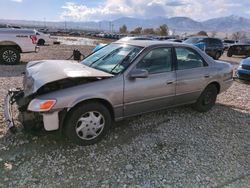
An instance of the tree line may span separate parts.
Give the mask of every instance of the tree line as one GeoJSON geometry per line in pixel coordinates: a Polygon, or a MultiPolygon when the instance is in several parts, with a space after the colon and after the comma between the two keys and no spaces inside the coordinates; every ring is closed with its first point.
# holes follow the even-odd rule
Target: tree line
{"type": "Polygon", "coordinates": [[[128,33],[136,35],[142,35],[140,34],[149,35],[153,35],[168,36],[169,34],[169,29],[167,25],[165,24],[161,25],[160,24],[159,28],[153,29],[155,28],[145,28],[143,29],[142,27],[138,27],[131,31],[128,31],[128,29],[126,25],[122,25],[119,29],[119,32],[122,34],[128,34],[128,33]]]}

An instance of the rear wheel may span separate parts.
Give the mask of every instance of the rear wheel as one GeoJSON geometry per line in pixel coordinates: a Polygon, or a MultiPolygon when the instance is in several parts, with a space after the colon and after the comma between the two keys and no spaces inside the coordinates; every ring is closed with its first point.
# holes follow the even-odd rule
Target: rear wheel
{"type": "Polygon", "coordinates": [[[0,50],[0,63],[7,65],[14,65],[18,63],[19,63],[20,59],[20,52],[16,49],[12,47],[5,47],[0,50]]]}
{"type": "Polygon", "coordinates": [[[211,84],[207,86],[200,96],[197,101],[193,106],[193,108],[197,111],[202,112],[206,112],[210,110],[215,104],[218,92],[218,91],[217,87],[213,84],[211,84]]]}
{"type": "Polygon", "coordinates": [[[94,144],[101,140],[106,134],[111,126],[112,120],[111,121],[111,116],[109,110],[103,105],[99,103],[87,103],[77,107],[71,111],[66,121],[64,132],[67,137],[68,138],[73,142],[79,145],[89,145],[94,144]]]}
{"type": "Polygon", "coordinates": [[[41,39],[39,39],[37,43],[39,45],[43,46],[45,44],[45,40],[41,39]]]}

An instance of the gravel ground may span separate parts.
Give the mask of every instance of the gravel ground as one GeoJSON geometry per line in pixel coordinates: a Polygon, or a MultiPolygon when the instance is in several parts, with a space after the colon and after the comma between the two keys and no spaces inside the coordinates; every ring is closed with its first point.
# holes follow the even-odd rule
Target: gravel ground
{"type": "MultiPolygon", "coordinates": [[[[9,67],[5,66],[0,66],[0,183],[0,187],[146,187],[250,187],[250,139],[250,85],[235,82],[229,90],[219,95],[216,106],[210,111],[204,114],[195,112],[189,107],[174,108],[144,115],[118,122],[109,135],[101,142],[95,145],[85,147],[73,145],[64,140],[58,134],[41,132],[34,134],[26,133],[20,130],[15,136],[6,131],[2,109],[4,96],[10,87],[20,87],[22,83],[20,74],[24,69],[25,64],[21,65],[9,67]]],[[[72,50],[80,47],[62,45],[56,46],[51,46],[42,47],[39,53],[22,55],[22,61],[45,59],[64,59],[70,56],[72,50]]],[[[241,58],[227,58],[223,55],[222,59],[232,62],[236,66],[241,58]]],[[[81,51],[88,53],[92,47],[81,47],[81,51]]]]}

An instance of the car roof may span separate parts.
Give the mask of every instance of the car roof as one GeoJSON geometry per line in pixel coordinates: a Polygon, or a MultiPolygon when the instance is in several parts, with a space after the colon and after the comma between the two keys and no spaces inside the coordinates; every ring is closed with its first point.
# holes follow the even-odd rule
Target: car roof
{"type": "Polygon", "coordinates": [[[192,48],[192,45],[188,44],[178,43],[179,42],[166,41],[150,40],[131,40],[125,41],[119,40],[113,43],[126,44],[135,46],[146,47],[160,45],[165,45],[170,47],[175,46],[184,46],[189,47],[191,46],[192,48]]]}
{"type": "Polygon", "coordinates": [[[213,37],[205,36],[193,36],[188,38],[196,38],[209,39],[221,40],[222,41],[220,38],[213,37]]]}

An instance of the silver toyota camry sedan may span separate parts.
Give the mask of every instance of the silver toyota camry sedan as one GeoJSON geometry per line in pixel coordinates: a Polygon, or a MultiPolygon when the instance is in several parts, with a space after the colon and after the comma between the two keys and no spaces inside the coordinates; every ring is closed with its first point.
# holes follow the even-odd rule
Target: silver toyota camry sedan
{"type": "Polygon", "coordinates": [[[10,89],[5,100],[5,117],[8,126],[14,133],[15,129],[15,123],[12,117],[12,107],[15,103],[19,110],[19,118],[25,129],[32,129],[43,128],[47,131],[61,130],[64,136],[77,144],[84,145],[93,144],[101,140],[112,126],[112,122],[124,119],[124,118],[158,110],[182,105],[191,104],[194,109],[200,112],[205,112],[209,110],[214,106],[217,95],[230,87],[232,83],[232,68],[230,64],[223,62],[214,60],[197,48],[186,44],[166,42],[164,41],[132,41],[118,41],[110,44],[95,52],[87,57],[80,63],[72,61],[54,60],[35,61],[28,63],[24,77],[23,85],[23,89],[10,89]]]}

